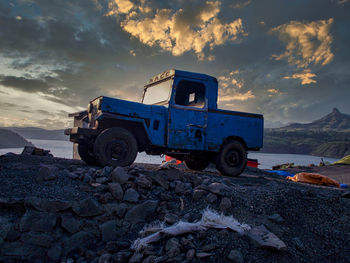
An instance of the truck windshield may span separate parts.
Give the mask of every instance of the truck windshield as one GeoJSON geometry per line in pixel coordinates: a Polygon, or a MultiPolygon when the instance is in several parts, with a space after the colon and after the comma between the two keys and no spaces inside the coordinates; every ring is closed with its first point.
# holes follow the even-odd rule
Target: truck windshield
{"type": "Polygon", "coordinates": [[[153,86],[147,87],[144,94],[143,100],[143,104],[157,104],[162,105],[167,103],[169,99],[170,95],[171,87],[171,80],[167,80],[167,81],[162,82],[153,86]]]}

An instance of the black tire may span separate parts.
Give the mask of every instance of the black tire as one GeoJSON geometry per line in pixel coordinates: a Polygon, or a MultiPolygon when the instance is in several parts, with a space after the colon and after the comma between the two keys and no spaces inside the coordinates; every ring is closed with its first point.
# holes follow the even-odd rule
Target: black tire
{"type": "Polygon", "coordinates": [[[90,148],[88,143],[86,142],[80,142],[77,147],[80,158],[86,163],[90,165],[97,166],[98,164],[98,162],[94,156],[93,150],[92,147],[90,148]]]}
{"type": "Polygon", "coordinates": [[[94,145],[94,155],[101,166],[128,166],[132,164],[136,158],[138,150],[137,142],[135,138],[132,133],[125,129],[116,127],[104,130],[96,139],[94,145]]]}
{"type": "Polygon", "coordinates": [[[192,170],[201,171],[208,167],[208,166],[210,162],[207,158],[197,155],[197,156],[186,155],[184,158],[184,163],[187,168],[192,170]]]}
{"type": "Polygon", "coordinates": [[[217,169],[223,175],[227,176],[236,177],[240,175],[244,170],[246,166],[247,162],[247,153],[245,148],[240,142],[236,141],[229,141],[222,146],[220,151],[217,155],[215,164],[217,169]]]}

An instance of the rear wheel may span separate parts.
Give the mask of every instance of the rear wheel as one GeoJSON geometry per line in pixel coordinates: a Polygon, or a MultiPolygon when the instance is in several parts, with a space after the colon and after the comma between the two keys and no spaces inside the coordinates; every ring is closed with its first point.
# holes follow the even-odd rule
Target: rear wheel
{"type": "Polygon", "coordinates": [[[247,153],[245,148],[240,142],[236,141],[229,141],[223,145],[220,151],[217,155],[215,164],[217,169],[222,174],[226,176],[230,176],[235,177],[240,175],[244,170],[246,166],[247,162],[247,153]]]}
{"type": "Polygon", "coordinates": [[[88,142],[84,141],[79,143],[77,149],[78,147],[78,152],[81,159],[86,163],[90,165],[94,165],[95,166],[99,164],[94,156],[94,155],[92,147],[89,147],[89,146],[88,142]]]}
{"type": "Polygon", "coordinates": [[[122,128],[115,127],[104,130],[97,138],[94,144],[94,155],[101,166],[128,166],[132,164],[136,158],[138,149],[137,142],[135,138],[132,133],[127,130],[122,128]]]}
{"type": "Polygon", "coordinates": [[[208,166],[210,162],[208,159],[202,156],[198,155],[195,156],[191,155],[186,155],[184,158],[184,163],[187,168],[193,170],[201,171],[208,167],[208,166]]]}

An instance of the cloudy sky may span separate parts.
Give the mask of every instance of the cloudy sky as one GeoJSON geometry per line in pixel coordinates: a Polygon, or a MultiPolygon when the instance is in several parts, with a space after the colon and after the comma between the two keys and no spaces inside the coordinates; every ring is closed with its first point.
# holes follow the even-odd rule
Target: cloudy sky
{"type": "Polygon", "coordinates": [[[342,0],[177,0],[171,1],[149,0],[0,0],[0,126],[34,126],[52,129],[68,127],[72,123],[67,117],[68,113],[85,109],[91,99],[103,95],[139,101],[143,87],[149,78],[156,74],[172,68],[205,73],[217,77],[219,81],[219,107],[226,109],[262,113],[267,127],[276,126],[291,122],[308,122],[327,114],[336,106],[340,111],[350,114],[350,0],[342,0]]]}

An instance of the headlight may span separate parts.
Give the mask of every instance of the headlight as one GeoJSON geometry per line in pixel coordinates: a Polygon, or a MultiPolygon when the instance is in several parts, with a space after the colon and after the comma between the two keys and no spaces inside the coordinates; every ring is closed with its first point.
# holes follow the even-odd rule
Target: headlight
{"type": "Polygon", "coordinates": [[[92,108],[93,107],[91,103],[90,102],[87,109],[89,114],[90,112],[91,114],[92,108]]]}
{"type": "Polygon", "coordinates": [[[101,110],[102,99],[99,99],[97,105],[97,109],[100,110],[101,110]]]}

